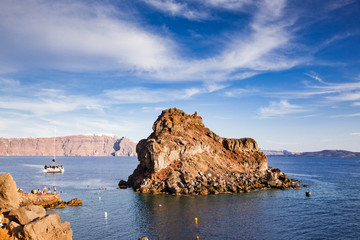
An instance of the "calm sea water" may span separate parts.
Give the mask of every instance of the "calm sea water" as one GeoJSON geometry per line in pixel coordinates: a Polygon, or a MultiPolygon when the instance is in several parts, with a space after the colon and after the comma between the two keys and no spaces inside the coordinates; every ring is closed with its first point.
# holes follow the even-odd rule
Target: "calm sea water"
{"type": "Polygon", "coordinates": [[[51,157],[0,157],[0,174],[10,172],[17,183],[24,191],[51,186],[56,186],[63,200],[69,200],[76,197],[83,199],[83,207],[71,207],[49,211],[58,213],[63,221],[69,221],[73,230],[73,239],[137,239],[145,235],[150,239],[196,239],[196,235],[201,239],[360,239],[360,158],[311,158],[269,157],[269,166],[278,167],[290,177],[300,179],[302,184],[307,184],[312,187],[298,190],[265,190],[256,192],[239,194],[225,194],[206,196],[168,196],[162,195],[154,196],[137,194],[130,189],[122,190],[116,189],[119,179],[127,179],[138,163],[135,157],[58,157],[58,162],[65,165],[65,174],[42,174],[43,165],[51,161],[51,157]],[[305,195],[305,191],[311,191],[312,195],[309,199],[305,195]],[[198,217],[198,225],[194,221],[194,217],[198,217]]]}

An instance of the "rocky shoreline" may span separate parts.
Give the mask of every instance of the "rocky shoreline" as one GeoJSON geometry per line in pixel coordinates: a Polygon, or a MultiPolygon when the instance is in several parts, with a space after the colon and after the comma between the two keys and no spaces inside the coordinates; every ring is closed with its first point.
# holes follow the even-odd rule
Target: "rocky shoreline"
{"type": "Polygon", "coordinates": [[[46,214],[46,209],[70,206],[81,206],[83,202],[79,199],[74,199],[68,202],[62,201],[59,194],[49,193],[40,195],[31,193],[23,193],[17,189],[16,184],[9,172],[4,174],[0,175],[0,222],[1,226],[0,231],[0,239],[21,239],[25,240],[36,239],[49,239],[68,240],[72,239],[72,231],[69,222],[61,222],[60,218],[58,214],[46,214]]]}
{"type": "Polygon", "coordinates": [[[139,164],[127,181],[119,181],[119,188],[131,187],[136,191],[142,193],[188,195],[202,195],[223,193],[246,192],[262,189],[296,189],[300,188],[297,180],[289,178],[281,170],[268,167],[267,157],[259,150],[256,142],[253,138],[230,139],[220,137],[205,127],[200,116],[187,114],[181,110],[174,108],[163,111],[153,125],[153,133],[146,139],[141,140],[136,148],[139,164]]]}

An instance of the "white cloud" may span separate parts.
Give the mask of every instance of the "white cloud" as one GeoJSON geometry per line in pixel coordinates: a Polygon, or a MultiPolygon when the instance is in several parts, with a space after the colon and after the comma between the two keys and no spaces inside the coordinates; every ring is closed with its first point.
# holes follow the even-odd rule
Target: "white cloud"
{"type": "Polygon", "coordinates": [[[259,118],[266,118],[277,117],[286,115],[305,111],[302,107],[295,105],[291,104],[286,100],[282,100],[278,102],[270,102],[269,106],[267,107],[261,107],[258,113],[259,118]]]}
{"type": "Polygon", "coordinates": [[[353,132],[355,133],[351,133],[351,135],[356,136],[360,136],[360,132],[353,132]]]}
{"type": "Polygon", "coordinates": [[[207,13],[193,9],[189,8],[187,4],[185,3],[180,3],[174,0],[143,0],[144,2],[161,11],[165,13],[167,13],[173,16],[178,16],[186,18],[192,20],[197,20],[206,19],[209,17],[207,13]]]}
{"type": "Polygon", "coordinates": [[[172,61],[174,43],[168,39],[152,33],[136,23],[128,21],[120,12],[115,11],[112,7],[76,2],[51,2],[34,0],[22,1],[9,1],[5,0],[0,2],[0,28],[2,36],[8,36],[1,40],[0,50],[7,59],[3,60],[21,62],[23,66],[43,67],[68,70],[97,70],[120,69],[144,71],[152,71],[169,65],[172,61]]]}

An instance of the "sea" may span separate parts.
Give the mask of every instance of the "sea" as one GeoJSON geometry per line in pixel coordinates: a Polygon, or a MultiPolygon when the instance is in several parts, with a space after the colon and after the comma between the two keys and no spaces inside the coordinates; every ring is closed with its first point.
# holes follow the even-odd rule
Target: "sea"
{"type": "Polygon", "coordinates": [[[42,172],[44,164],[51,163],[51,157],[0,157],[0,174],[10,172],[18,186],[26,192],[36,189],[55,186],[62,199],[68,201],[74,198],[81,198],[84,206],[51,210],[47,213],[58,213],[63,221],[70,221],[74,240],[102,239],[136,239],[146,236],[151,240],[156,239],[232,239],[360,239],[360,158],[337,158],[269,157],[269,166],[280,169],[290,177],[298,179],[301,184],[310,185],[297,190],[263,190],[247,193],[209,195],[205,196],[179,196],[138,194],[131,189],[117,189],[118,180],[127,178],[137,166],[138,160],[134,157],[57,157],[57,163],[65,165],[65,174],[46,174],[42,172]],[[305,196],[307,191],[311,192],[311,197],[305,196]]]}

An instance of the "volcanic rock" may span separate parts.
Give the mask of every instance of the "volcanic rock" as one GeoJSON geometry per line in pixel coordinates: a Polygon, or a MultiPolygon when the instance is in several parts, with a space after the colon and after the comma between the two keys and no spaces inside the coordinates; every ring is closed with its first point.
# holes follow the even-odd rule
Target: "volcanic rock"
{"type": "Polygon", "coordinates": [[[144,193],[195,194],[205,195],[226,192],[247,192],[253,190],[265,188],[272,188],[287,189],[294,188],[293,184],[296,180],[290,179],[278,169],[273,169],[267,165],[267,157],[259,150],[256,142],[253,138],[230,139],[220,137],[204,126],[202,119],[196,112],[191,116],[181,110],[173,108],[163,111],[153,125],[153,133],[146,139],[141,140],[137,145],[136,150],[140,163],[129,178],[127,184],[137,191],[144,193]]]}

